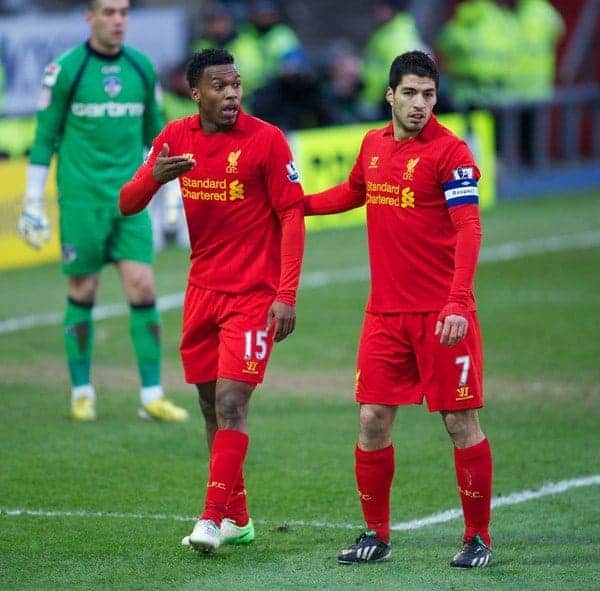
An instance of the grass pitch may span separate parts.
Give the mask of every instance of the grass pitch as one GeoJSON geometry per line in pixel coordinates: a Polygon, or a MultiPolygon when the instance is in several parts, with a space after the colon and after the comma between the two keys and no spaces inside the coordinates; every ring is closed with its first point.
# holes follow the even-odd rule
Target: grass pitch
{"type": "MultiPolygon", "coordinates": [[[[353,450],[357,427],[357,410],[352,398],[355,350],[368,283],[359,276],[367,263],[364,232],[359,228],[308,235],[305,279],[322,270],[321,285],[301,288],[296,334],[276,347],[265,385],[255,393],[250,412],[251,443],[246,468],[251,511],[256,522],[257,540],[248,547],[224,547],[212,558],[195,555],[178,543],[190,531],[204,493],[207,456],[203,428],[193,389],[183,383],[177,349],[181,310],[164,311],[164,380],[170,395],[193,414],[190,422],[179,426],[140,422],[136,416],[138,387],[126,318],[117,316],[97,323],[94,374],[99,397],[97,424],[73,424],[67,419],[68,392],[60,325],[46,325],[0,334],[0,589],[384,589],[447,590],[596,588],[600,551],[600,485],[596,482],[515,504],[513,493],[600,474],[600,403],[597,320],[600,316],[600,196],[589,194],[561,199],[503,203],[483,217],[486,260],[480,264],[477,287],[486,358],[486,406],[480,417],[493,446],[495,466],[494,496],[509,502],[493,510],[494,564],[488,569],[465,571],[449,569],[448,561],[460,546],[461,518],[420,526],[410,521],[458,508],[450,444],[439,417],[419,407],[399,410],[395,431],[397,469],[393,492],[393,555],[390,564],[342,567],[335,562],[336,553],[360,532],[361,518],[353,474],[353,450]],[[514,247],[510,258],[494,255],[496,247],[510,243],[514,247]],[[579,236],[589,236],[588,246],[573,246],[579,236]]],[[[62,312],[66,288],[56,265],[1,274],[0,320],[62,312]]],[[[158,255],[156,269],[160,294],[182,292],[188,260],[182,251],[170,248],[158,255]]],[[[105,269],[99,306],[123,301],[113,269],[105,269]]]]}

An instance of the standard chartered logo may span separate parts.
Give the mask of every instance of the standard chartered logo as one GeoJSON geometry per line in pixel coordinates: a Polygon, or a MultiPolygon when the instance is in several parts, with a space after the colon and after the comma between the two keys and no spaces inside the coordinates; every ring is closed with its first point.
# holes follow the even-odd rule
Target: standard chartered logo
{"type": "Polygon", "coordinates": [[[415,208],[415,195],[410,186],[401,189],[400,185],[393,185],[387,182],[381,183],[375,183],[368,180],[367,184],[366,203],[370,205],[385,205],[404,208],[415,208]]]}
{"type": "Polygon", "coordinates": [[[233,201],[245,199],[244,184],[237,179],[228,183],[226,179],[216,179],[208,178],[196,179],[185,176],[181,176],[181,194],[184,199],[189,199],[207,201],[233,201]]]}
{"type": "Polygon", "coordinates": [[[112,118],[131,117],[138,117],[143,115],[145,107],[143,103],[135,102],[126,102],[122,103],[109,101],[104,103],[72,103],[71,110],[74,115],[78,117],[86,117],[97,118],[107,116],[112,118]]]}

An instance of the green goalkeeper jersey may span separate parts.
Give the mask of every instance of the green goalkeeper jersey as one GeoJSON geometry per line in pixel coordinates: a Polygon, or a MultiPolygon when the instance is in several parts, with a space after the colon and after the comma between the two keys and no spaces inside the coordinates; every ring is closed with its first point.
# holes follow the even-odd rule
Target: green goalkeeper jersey
{"type": "Polygon", "coordinates": [[[153,66],[147,56],[125,45],[117,55],[109,56],[96,52],[87,42],[75,47],[62,55],[46,67],[38,106],[36,134],[30,157],[30,164],[48,165],[54,152],[58,154],[57,183],[61,204],[85,207],[109,206],[117,207],[120,187],[129,180],[143,160],[144,146],[149,146],[164,124],[161,107],[160,90],[153,66]]]}

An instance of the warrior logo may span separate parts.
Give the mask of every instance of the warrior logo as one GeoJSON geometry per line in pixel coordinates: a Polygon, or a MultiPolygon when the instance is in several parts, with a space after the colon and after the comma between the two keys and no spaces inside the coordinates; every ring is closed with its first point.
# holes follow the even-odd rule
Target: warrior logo
{"type": "Polygon", "coordinates": [[[379,156],[372,156],[368,168],[370,169],[374,169],[378,168],[378,164],[379,156]]]}

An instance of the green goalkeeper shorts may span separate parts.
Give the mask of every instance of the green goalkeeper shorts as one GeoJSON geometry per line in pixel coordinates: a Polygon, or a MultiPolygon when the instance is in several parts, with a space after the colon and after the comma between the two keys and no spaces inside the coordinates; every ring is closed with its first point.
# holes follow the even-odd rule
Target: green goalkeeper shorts
{"type": "Polygon", "coordinates": [[[62,269],[66,275],[84,276],[98,273],[106,263],[128,260],[151,264],[153,260],[153,245],[151,221],[147,210],[131,216],[122,216],[116,208],[88,208],[72,207],[60,205],[60,229],[62,269]]]}

